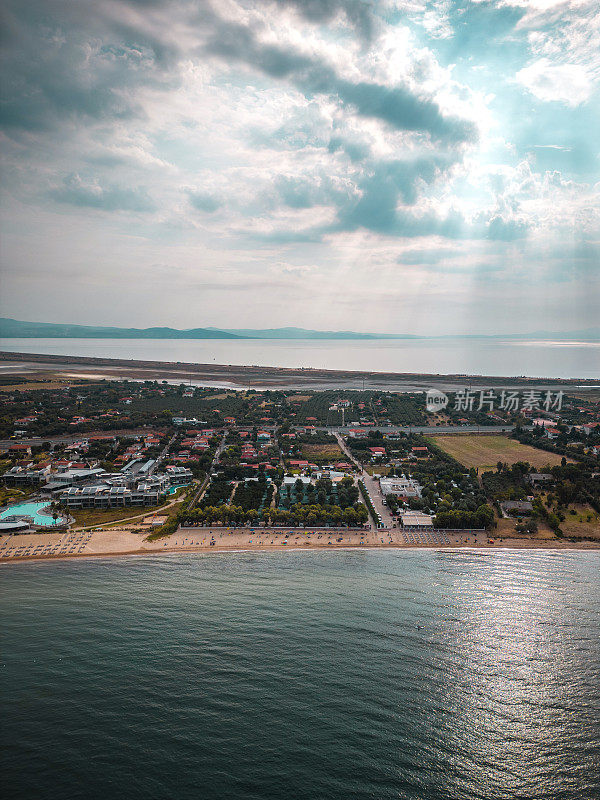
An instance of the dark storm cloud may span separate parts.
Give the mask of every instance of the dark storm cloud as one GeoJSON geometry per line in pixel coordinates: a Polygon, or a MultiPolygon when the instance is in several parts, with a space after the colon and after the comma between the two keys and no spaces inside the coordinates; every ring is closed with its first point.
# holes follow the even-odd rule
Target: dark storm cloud
{"type": "Polygon", "coordinates": [[[208,36],[202,51],[230,63],[241,63],[275,79],[288,81],[307,96],[325,95],[338,100],[345,108],[361,117],[379,119],[395,130],[412,131],[427,133],[434,139],[451,145],[476,141],[478,136],[476,126],[469,121],[444,115],[435,101],[418,95],[407,88],[395,86],[391,87],[368,81],[351,81],[340,76],[330,64],[289,47],[285,48],[260,42],[251,27],[212,17],[214,27],[208,36]]]}
{"type": "MultiPolygon", "coordinates": [[[[332,65],[292,47],[261,43],[253,26],[222,19],[206,1],[177,7],[167,1],[131,0],[111,4],[106,1],[73,3],[50,0],[46,3],[12,0],[6,4],[4,44],[2,54],[2,95],[0,121],[7,129],[45,130],[72,119],[116,120],[143,115],[134,97],[138,88],[159,87],[167,90],[181,83],[176,68],[178,48],[157,32],[156,18],[153,26],[143,23],[146,14],[159,13],[166,17],[171,6],[194,26],[203,43],[198,52],[232,63],[241,63],[274,79],[288,82],[308,97],[320,95],[335,99],[351,114],[380,120],[396,130],[427,133],[435,140],[451,145],[477,140],[477,131],[474,123],[443,113],[436,102],[403,86],[388,86],[367,80],[352,81],[341,76],[332,65]]],[[[323,23],[342,13],[365,33],[371,33],[369,5],[355,0],[278,0],[278,5],[292,6],[308,19],[323,23]]],[[[348,151],[352,159],[358,157],[356,149],[348,151]]]]}
{"type": "Polygon", "coordinates": [[[49,0],[45,3],[14,0],[4,4],[4,34],[0,61],[2,93],[0,104],[0,124],[9,130],[41,131],[51,129],[71,120],[127,119],[140,114],[140,109],[133,98],[134,90],[142,86],[171,86],[174,79],[168,68],[173,62],[176,50],[139,28],[106,18],[102,11],[107,4],[100,0],[94,4],[61,2],[49,0]]]}
{"type": "Polygon", "coordinates": [[[268,241],[285,242],[321,241],[324,236],[337,233],[364,230],[392,237],[419,237],[431,235],[440,235],[452,239],[486,236],[486,225],[481,225],[476,229],[467,222],[462,215],[452,211],[442,217],[431,211],[423,212],[412,208],[418,198],[420,187],[431,184],[448,172],[456,160],[437,156],[413,161],[370,162],[366,167],[353,192],[326,184],[319,186],[319,190],[295,189],[304,203],[303,208],[318,204],[331,205],[336,209],[336,220],[330,224],[297,231],[287,230],[271,233],[262,238],[268,241]]]}
{"type": "Polygon", "coordinates": [[[370,42],[373,36],[375,25],[371,4],[360,0],[275,0],[276,5],[283,7],[292,7],[307,20],[316,24],[324,24],[332,22],[339,14],[343,15],[354,28],[365,42],[370,42]]]}

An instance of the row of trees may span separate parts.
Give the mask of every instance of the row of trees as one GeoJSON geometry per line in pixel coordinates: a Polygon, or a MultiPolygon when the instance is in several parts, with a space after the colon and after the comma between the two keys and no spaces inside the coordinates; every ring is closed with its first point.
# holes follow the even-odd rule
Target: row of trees
{"type": "Polygon", "coordinates": [[[438,512],[434,518],[434,524],[436,528],[449,529],[489,529],[493,527],[494,523],[494,511],[489,505],[485,504],[479,507],[475,512],[465,511],[455,509],[438,512]]]}
{"type": "Polygon", "coordinates": [[[214,524],[218,522],[228,525],[250,525],[257,524],[259,520],[269,525],[281,525],[314,527],[328,524],[338,527],[354,527],[361,526],[369,520],[365,505],[359,504],[354,508],[342,509],[338,506],[322,506],[318,505],[304,506],[295,506],[288,510],[276,508],[266,508],[260,513],[255,509],[245,509],[240,506],[225,504],[217,506],[209,506],[191,511],[187,511],[180,515],[182,524],[189,525],[214,524]]]}

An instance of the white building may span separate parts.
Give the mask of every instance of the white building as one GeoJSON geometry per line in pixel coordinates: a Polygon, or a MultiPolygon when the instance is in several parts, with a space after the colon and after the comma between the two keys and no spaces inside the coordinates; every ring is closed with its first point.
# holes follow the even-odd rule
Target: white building
{"type": "Polygon", "coordinates": [[[402,525],[404,527],[433,528],[433,517],[420,511],[407,511],[400,514],[402,525]]]}
{"type": "Polygon", "coordinates": [[[391,494],[407,497],[421,497],[422,487],[414,480],[403,475],[400,477],[389,477],[380,479],[380,488],[384,496],[391,494]]]}

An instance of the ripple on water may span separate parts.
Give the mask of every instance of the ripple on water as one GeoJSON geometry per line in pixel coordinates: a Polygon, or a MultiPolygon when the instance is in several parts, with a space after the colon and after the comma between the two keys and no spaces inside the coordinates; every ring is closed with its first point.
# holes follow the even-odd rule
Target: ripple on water
{"type": "Polygon", "coordinates": [[[566,800],[599,797],[600,685],[600,553],[514,552],[363,551],[302,553],[224,554],[210,559],[192,556],[10,565],[3,573],[3,745],[0,756],[5,796],[47,798],[225,798],[376,798],[512,800],[518,798],[566,800]]]}

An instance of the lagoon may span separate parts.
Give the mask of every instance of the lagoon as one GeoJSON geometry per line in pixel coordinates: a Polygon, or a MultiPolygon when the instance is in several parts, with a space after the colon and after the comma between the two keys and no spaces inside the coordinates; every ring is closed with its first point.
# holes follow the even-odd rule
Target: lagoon
{"type": "Polygon", "coordinates": [[[0,349],[7,351],[95,357],[218,364],[271,366],[292,368],[303,367],[339,370],[358,370],[445,374],[494,375],[511,377],[524,376],[547,378],[600,378],[600,341],[540,341],[475,337],[470,339],[448,338],[402,340],[236,340],[42,339],[0,339],[0,349]]]}

